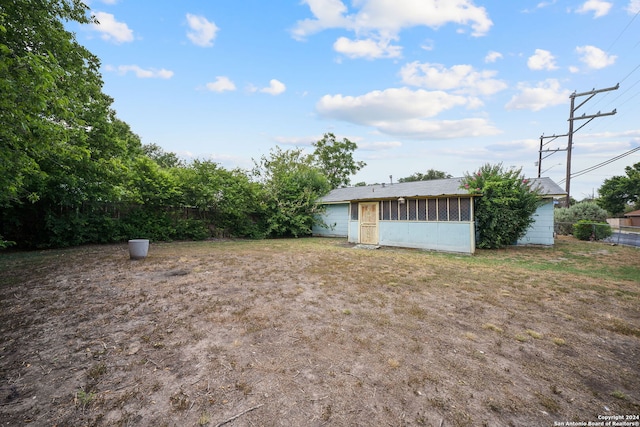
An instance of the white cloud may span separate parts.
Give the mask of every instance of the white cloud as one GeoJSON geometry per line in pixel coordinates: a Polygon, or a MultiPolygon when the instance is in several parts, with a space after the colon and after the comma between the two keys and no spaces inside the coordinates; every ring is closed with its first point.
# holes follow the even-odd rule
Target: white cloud
{"type": "MultiPolygon", "coordinates": [[[[471,28],[471,34],[476,37],[486,35],[493,24],[485,8],[476,6],[469,0],[449,0],[445,2],[436,0],[358,0],[351,3],[357,10],[349,15],[349,10],[341,0],[303,0],[309,7],[314,18],[298,21],[291,32],[295,39],[302,40],[311,35],[327,29],[340,28],[354,32],[358,38],[356,42],[346,43],[344,39],[336,46],[350,52],[364,49],[368,51],[375,47],[370,43],[366,46],[353,44],[361,40],[378,40],[379,47],[387,47],[386,40],[395,40],[402,29],[420,26],[425,26],[435,29],[450,23],[471,28]]],[[[384,48],[385,57],[395,57],[397,50],[390,52],[384,48]]],[[[353,55],[359,57],[364,55],[353,55]]]]}
{"type": "Polygon", "coordinates": [[[506,83],[500,80],[494,79],[496,72],[487,70],[477,71],[470,65],[457,65],[447,68],[440,64],[420,63],[416,61],[405,65],[401,70],[400,74],[404,83],[414,86],[440,90],[453,90],[460,93],[472,94],[489,95],[499,92],[507,87],[506,83]]]}
{"type": "Polygon", "coordinates": [[[534,55],[528,58],[527,64],[530,70],[554,70],[558,68],[555,64],[555,58],[549,51],[541,49],[536,49],[534,55]]]}
{"type": "Polygon", "coordinates": [[[133,72],[138,78],[153,78],[170,79],[174,74],[174,72],[169,70],[163,69],[156,69],[152,68],[148,69],[144,69],[136,65],[120,65],[122,66],[115,67],[109,66],[105,67],[107,71],[114,71],[121,75],[125,75],[129,72],[133,72]]]}
{"type": "Polygon", "coordinates": [[[497,61],[498,59],[502,59],[503,57],[504,56],[500,53],[495,51],[491,51],[485,56],[484,61],[486,63],[493,63],[497,61]]]}
{"type": "Polygon", "coordinates": [[[303,40],[307,36],[321,31],[325,29],[334,28],[347,28],[351,26],[348,19],[344,15],[348,8],[339,0],[303,0],[309,7],[312,13],[316,19],[307,19],[297,22],[296,26],[292,31],[293,37],[299,40],[303,40]]]}
{"type": "Polygon", "coordinates": [[[286,91],[286,85],[281,82],[275,79],[271,79],[273,80],[270,80],[270,86],[262,89],[259,91],[261,92],[273,95],[278,95],[286,91]]]}
{"type": "Polygon", "coordinates": [[[586,14],[594,11],[594,18],[598,18],[607,15],[611,8],[613,4],[609,2],[601,0],[588,0],[583,4],[576,11],[577,13],[586,14]]]}
{"type": "Polygon", "coordinates": [[[510,110],[525,110],[538,111],[548,107],[567,103],[570,95],[570,91],[561,88],[560,83],[555,79],[548,79],[532,87],[525,83],[518,84],[519,93],[513,96],[511,100],[507,103],[505,107],[510,110]]]}
{"type": "Polygon", "coordinates": [[[523,10],[523,13],[531,13],[538,9],[542,9],[551,6],[557,2],[557,0],[552,0],[554,1],[545,1],[538,3],[534,9],[532,11],[531,9],[527,9],[523,10]]]}
{"type": "Polygon", "coordinates": [[[584,46],[576,47],[576,52],[582,55],[580,59],[585,64],[592,69],[599,69],[604,68],[615,63],[617,56],[613,55],[608,55],[602,50],[593,46],[588,45],[584,46]]]}
{"type": "Polygon", "coordinates": [[[629,14],[634,15],[640,12],[640,0],[630,0],[628,5],[626,9],[629,14]]]}
{"type": "Polygon", "coordinates": [[[390,45],[388,40],[382,40],[376,41],[372,39],[356,40],[351,40],[345,37],[340,37],[334,44],[334,50],[350,58],[364,58],[368,59],[401,57],[402,48],[398,46],[390,45]]]}
{"type": "Polygon", "coordinates": [[[91,24],[91,28],[98,32],[102,33],[101,38],[106,41],[112,41],[119,44],[119,43],[130,42],[134,40],[133,31],[128,27],[126,23],[118,22],[113,15],[105,12],[97,12],[94,14],[99,24],[91,24]]]}
{"type": "Polygon", "coordinates": [[[393,88],[382,91],[373,91],[361,96],[326,95],[321,98],[316,106],[317,112],[322,116],[365,126],[372,126],[382,133],[410,138],[426,139],[441,138],[453,138],[465,136],[491,135],[499,132],[484,119],[469,119],[445,121],[429,120],[443,112],[458,106],[467,106],[474,102],[473,98],[449,94],[443,91],[412,90],[408,88],[393,88]]]}
{"type": "Polygon", "coordinates": [[[382,122],[377,124],[377,128],[384,133],[400,137],[415,139],[453,139],[496,135],[502,132],[490,124],[487,120],[479,118],[469,118],[458,120],[435,120],[413,119],[404,121],[392,122],[382,122]]]}
{"type": "Polygon", "coordinates": [[[464,105],[468,102],[466,97],[448,94],[442,91],[413,90],[406,88],[393,88],[382,91],[373,91],[361,96],[326,95],[322,97],[316,106],[317,111],[323,116],[365,125],[369,125],[381,121],[405,120],[409,118],[426,117],[432,117],[444,111],[454,107],[464,105]]]}
{"type": "Polygon", "coordinates": [[[215,82],[210,82],[206,84],[206,88],[211,91],[221,93],[225,91],[235,91],[236,87],[234,83],[226,76],[217,76],[215,82]]]}
{"type": "Polygon", "coordinates": [[[213,46],[213,42],[219,29],[215,23],[208,21],[205,17],[191,14],[186,15],[188,25],[191,31],[187,32],[187,37],[196,45],[202,47],[209,47],[213,46]]]}
{"type": "Polygon", "coordinates": [[[428,39],[424,41],[420,46],[423,50],[430,51],[431,51],[435,48],[435,44],[434,40],[430,39],[428,39]]]}

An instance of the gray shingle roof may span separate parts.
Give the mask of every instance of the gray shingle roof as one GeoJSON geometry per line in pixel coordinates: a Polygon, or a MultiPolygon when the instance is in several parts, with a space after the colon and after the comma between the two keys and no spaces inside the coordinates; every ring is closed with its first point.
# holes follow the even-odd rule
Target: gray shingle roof
{"type": "MultiPolygon", "coordinates": [[[[365,200],[419,197],[456,196],[470,195],[468,191],[460,186],[463,178],[452,178],[446,179],[387,184],[380,184],[357,187],[348,187],[335,189],[318,200],[323,203],[335,203],[351,201],[360,201],[365,200]]],[[[548,196],[562,196],[567,195],[565,191],[549,178],[536,178],[531,180],[534,188],[539,188],[542,194],[548,196]]]]}

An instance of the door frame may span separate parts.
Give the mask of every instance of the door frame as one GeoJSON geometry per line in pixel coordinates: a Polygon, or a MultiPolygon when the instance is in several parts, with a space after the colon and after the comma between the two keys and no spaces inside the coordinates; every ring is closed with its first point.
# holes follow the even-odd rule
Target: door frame
{"type": "Polygon", "coordinates": [[[358,229],[358,243],[363,244],[368,244],[377,245],[379,242],[379,202],[359,202],[358,205],[359,216],[358,229]],[[363,212],[363,206],[375,206],[375,224],[373,224],[375,229],[375,242],[362,242],[363,212]]]}

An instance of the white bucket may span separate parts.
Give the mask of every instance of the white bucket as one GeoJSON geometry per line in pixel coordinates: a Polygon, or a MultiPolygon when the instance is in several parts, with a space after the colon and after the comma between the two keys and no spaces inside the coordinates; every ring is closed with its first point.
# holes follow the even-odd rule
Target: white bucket
{"type": "Polygon", "coordinates": [[[149,239],[133,239],[128,241],[129,252],[130,254],[130,259],[135,260],[143,259],[147,256],[148,252],[149,244],[149,239]]]}

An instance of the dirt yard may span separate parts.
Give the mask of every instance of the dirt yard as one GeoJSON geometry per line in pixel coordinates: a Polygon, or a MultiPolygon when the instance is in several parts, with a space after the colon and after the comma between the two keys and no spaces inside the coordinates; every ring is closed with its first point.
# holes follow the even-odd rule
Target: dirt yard
{"type": "Polygon", "coordinates": [[[472,257],[387,248],[372,250],[354,248],[342,239],[314,239],[151,244],[148,258],[131,262],[126,245],[93,246],[63,250],[22,253],[0,252],[0,426],[79,426],[554,426],[615,420],[637,422],[640,411],[640,250],[560,238],[555,248],[512,248],[500,251],[482,251],[472,257]]]}

